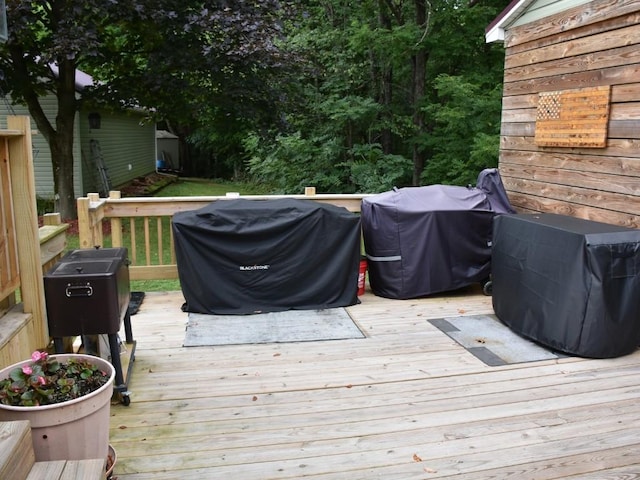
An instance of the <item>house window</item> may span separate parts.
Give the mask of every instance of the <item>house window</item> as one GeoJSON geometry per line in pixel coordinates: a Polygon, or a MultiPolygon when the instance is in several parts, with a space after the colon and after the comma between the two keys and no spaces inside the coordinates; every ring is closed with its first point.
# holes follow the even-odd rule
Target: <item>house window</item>
{"type": "Polygon", "coordinates": [[[89,125],[90,129],[100,129],[101,125],[101,118],[100,114],[96,112],[91,112],[88,116],[89,125]]]}

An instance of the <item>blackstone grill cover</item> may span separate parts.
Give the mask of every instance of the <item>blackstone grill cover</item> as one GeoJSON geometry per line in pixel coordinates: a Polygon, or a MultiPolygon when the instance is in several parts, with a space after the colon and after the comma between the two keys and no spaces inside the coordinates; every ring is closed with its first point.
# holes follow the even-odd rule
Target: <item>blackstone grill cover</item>
{"type": "Polygon", "coordinates": [[[633,229],[554,214],[522,214],[495,217],[492,273],[493,307],[498,318],[516,332],[535,341],[559,351],[584,357],[606,358],[624,355],[634,351],[640,343],[640,230],[633,229]]]}
{"type": "Polygon", "coordinates": [[[357,286],[360,255],[360,217],[344,208],[309,200],[287,199],[259,200],[234,199],[217,201],[197,210],[175,213],[172,224],[180,285],[186,302],[182,310],[205,314],[243,314],[301,309],[320,309],[347,306],[357,303],[357,286]]]}

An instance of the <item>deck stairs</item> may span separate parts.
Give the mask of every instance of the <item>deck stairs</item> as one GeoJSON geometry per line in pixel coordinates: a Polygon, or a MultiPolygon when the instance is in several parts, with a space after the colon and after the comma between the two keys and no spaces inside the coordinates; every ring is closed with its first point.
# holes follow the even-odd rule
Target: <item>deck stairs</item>
{"type": "Polygon", "coordinates": [[[36,462],[33,448],[30,425],[28,421],[13,421],[9,422],[0,422],[0,479],[23,480],[104,480],[106,475],[105,468],[106,459],[76,460],[64,460],[36,462]]]}

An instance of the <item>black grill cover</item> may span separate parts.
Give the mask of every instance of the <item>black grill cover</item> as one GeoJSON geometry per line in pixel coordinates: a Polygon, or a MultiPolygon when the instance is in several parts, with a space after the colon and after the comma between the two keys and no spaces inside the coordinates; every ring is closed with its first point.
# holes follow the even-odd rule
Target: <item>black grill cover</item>
{"type": "Polygon", "coordinates": [[[186,303],[183,310],[206,314],[241,314],[300,309],[323,309],[357,304],[357,286],[360,255],[360,218],[344,208],[308,200],[285,199],[263,200],[234,199],[214,202],[198,210],[176,213],[173,218],[173,229],[179,277],[186,303]]]}
{"type": "Polygon", "coordinates": [[[512,208],[497,168],[491,168],[489,169],[485,169],[478,175],[476,187],[484,192],[492,210],[496,213],[516,213],[516,211],[512,208]]]}
{"type": "Polygon", "coordinates": [[[487,278],[490,273],[490,262],[493,212],[484,192],[475,188],[438,185],[421,187],[408,187],[364,198],[362,202],[362,225],[369,270],[369,281],[372,291],[378,296],[402,299],[419,297],[434,293],[456,289],[487,278]]]}
{"type": "Polygon", "coordinates": [[[436,185],[398,189],[362,199],[362,225],[369,270],[369,281],[372,291],[379,296],[402,299],[413,298],[456,289],[489,279],[491,267],[492,224],[494,215],[513,212],[497,168],[483,170],[478,177],[476,187],[467,187],[436,185]]]}
{"type": "Polygon", "coordinates": [[[585,357],[606,358],[632,353],[640,343],[640,231],[612,225],[552,214],[500,215],[495,218],[492,274],[493,306],[498,318],[516,332],[556,350],[585,357]]]}
{"type": "Polygon", "coordinates": [[[402,299],[413,298],[456,289],[488,279],[490,273],[492,223],[495,213],[513,213],[497,169],[484,169],[478,176],[476,187],[467,187],[436,185],[397,189],[363,199],[362,206],[363,233],[369,269],[369,281],[372,291],[379,296],[402,299]]]}

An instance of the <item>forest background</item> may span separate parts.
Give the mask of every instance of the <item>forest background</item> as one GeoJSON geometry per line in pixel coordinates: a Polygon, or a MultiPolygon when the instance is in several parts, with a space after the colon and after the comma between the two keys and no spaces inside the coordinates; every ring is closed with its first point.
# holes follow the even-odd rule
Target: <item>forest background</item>
{"type": "Polygon", "coordinates": [[[508,0],[264,0],[247,2],[176,0],[54,0],[46,2],[8,0],[9,40],[0,47],[0,87],[16,101],[27,104],[36,121],[47,121],[39,116],[37,97],[47,90],[58,96],[59,115],[55,123],[37,125],[52,145],[53,168],[65,218],[74,210],[71,148],[65,149],[69,139],[69,120],[83,102],[148,108],[149,120],[179,136],[181,144],[180,169],[184,175],[267,184],[273,193],[298,193],[311,184],[320,193],[378,192],[409,185],[473,183],[482,168],[497,167],[504,55],[503,46],[484,42],[485,27],[505,8],[508,0]],[[91,74],[99,83],[77,96],[73,86],[76,68],[91,74]]]}

